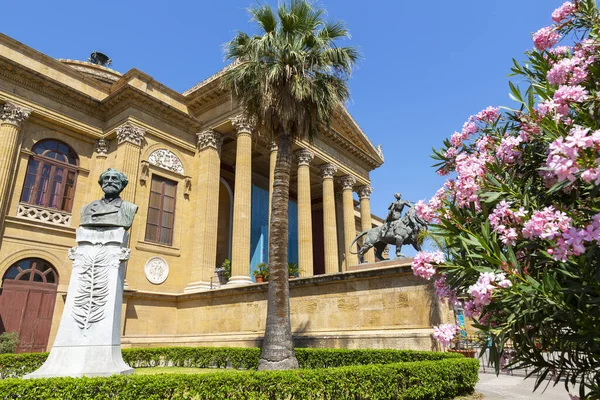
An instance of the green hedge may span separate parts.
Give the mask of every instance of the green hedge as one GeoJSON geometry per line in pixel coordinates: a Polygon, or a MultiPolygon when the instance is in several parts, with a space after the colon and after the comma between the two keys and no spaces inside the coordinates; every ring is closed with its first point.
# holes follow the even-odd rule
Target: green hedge
{"type": "Polygon", "coordinates": [[[7,379],[0,381],[0,399],[100,399],[117,398],[122,400],[145,399],[232,399],[274,400],[281,399],[329,399],[333,400],[346,399],[449,399],[472,391],[477,381],[478,360],[459,357],[453,357],[434,361],[403,362],[384,365],[366,365],[319,369],[304,369],[289,371],[226,371],[208,374],[190,375],[135,375],[104,378],[58,378],[29,380],[7,379]]]}
{"type": "MultiPolygon", "coordinates": [[[[212,368],[257,369],[261,349],[255,348],[223,348],[201,347],[167,347],[165,348],[148,348],[126,349],[121,350],[126,363],[133,367],[170,366],[212,368]]],[[[423,361],[432,361],[453,358],[462,358],[461,354],[435,352],[400,350],[379,350],[363,349],[359,350],[308,348],[296,348],[296,355],[301,368],[326,368],[357,365],[378,364],[387,364],[400,362],[423,361]]],[[[0,354],[0,378],[19,377],[35,370],[41,366],[49,353],[0,354]]]]}

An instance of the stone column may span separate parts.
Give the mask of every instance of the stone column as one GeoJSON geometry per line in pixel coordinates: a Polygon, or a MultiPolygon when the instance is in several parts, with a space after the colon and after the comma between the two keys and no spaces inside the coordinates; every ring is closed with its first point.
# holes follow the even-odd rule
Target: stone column
{"type": "Polygon", "coordinates": [[[211,279],[215,274],[217,250],[218,209],[219,203],[220,168],[220,155],[223,138],[221,134],[212,130],[208,130],[197,134],[198,138],[199,170],[196,188],[197,198],[194,217],[195,228],[193,246],[193,256],[191,268],[190,282],[183,292],[189,292],[210,289],[211,285],[211,279]]]}
{"type": "Polygon", "coordinates": [[[298,167],[298,178],[297,176],[298,191],[298,264],[300,271],[300,277],[314,276],[313,263],[313,248],[312,225],[311,193],[310,188],[310,163],[314,158],[314,154],[310,151],[306,149],[301,149],[296,152],[296,156],[298,167]]]}
{"type": "Polygon", "coordinates": [[[254,127],[251,121],[243,115],[239,115],[232,120],[232,124],[237,132],[237,140],[235,174],[234,197],[234,213],[232,247],[232,275],[229,281],[229,285],[240,285],[253,283],[249,276],[251,220],[251,176],[252,150],[251,135],[254,127]]]}
{"type": "MultiPolygon", "coordinates": [[[[360,202],[361,224],[361,230],[363,231],[368,230],[372,228],[372,224],[370,206],[370,196],[373,189],[368,185],[364,185],[357,188],[357,192],[359,196],[360,202]]],[[[371,249],[365,254],[364,258],[367,263],[375,263],[374,253],[373,249],[371,249]]]]}
{"type": "MultiPolygon", "coordinates": [[[[94,168],[95,172],[93,176],[99,176],[106,168],[105,164],[110,147],[110,143],[107,139],[101,138],[96,141],[96,162],[94,168]]],[[[103,196],[104,194],[100,185],[93,185],[95,189],[93,199],[103,196]]]]}
{"type": "Polygon", "coordinates": [[[273,185],[274,181],[275,166],[276,162],[278,149],[277,144],[273,142],[271,145],[270,154],[270,161],[269,184],[269,230],[270,228],[270,223],[272,204],[273,185]]]}
{"type": "Polygon", "coordinates": [[[31,110],[20,107],[10,103],[6,103],[0,107],[0,232],[1,234],[4,221],[4,217],[10,196],[11,181],[14,173],[17,152],[20,146],[21,142],[19,135],[23,122],[29,117],[31,110]]]}
{"type": "Polygon", "coordinates": [[[358,260],[356,254],[352,254],[350,251],[350,245],[354,239],[356,233],[354,213],[353,190],[356,180],[353,176],[348,175],[341,178],[340,181],[343,190],[342,194],[343,198],[343,210],[344,232],[344,249],[346,261],[346,268],[358,264],[358,260]]]}
{"type": "Polygon", "coordinates": [[[332,164],[326,164],[321,167],[321,172],[323,179],[323,212],[325,265],[325,274],[331,274],[339,272],[339,264],[337,244],[337,236],[336,219],[335,204],[334,183],[333,179],[338,168],[332,164]]]}
{"type": "Polygon", "coordinates": [[[117,169],[124,173],[129,178],[129,183],[121,194],[121,199],[134,203],[137,184],[140,153],[146,130],[133,124],[128,121],[121,125],[116,130],[118,144],[117,151],[117,169]]]}

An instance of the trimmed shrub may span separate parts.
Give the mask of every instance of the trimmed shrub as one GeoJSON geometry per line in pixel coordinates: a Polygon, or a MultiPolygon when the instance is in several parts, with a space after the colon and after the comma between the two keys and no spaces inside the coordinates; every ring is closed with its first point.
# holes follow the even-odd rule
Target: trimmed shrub
{"type": "Polygon", "coordinates": [[[15,353],[17,346],[19,341],[17,332],[5,332],[0,335],[0,354],[15,353]]]}
{"type": "MultiPolygon", "coordinates": [[[[166,366],[211,368],[257,369],[260,352],[260,348],[229,348],[207,347],[166,347],[164,348],[147,348],[123,349],[122,353],[125,362],[135,368],[159,366],[166,366]]],[[[451,358],[462,358],[460,354],[435,352],[402,350],[381,350],[361,349],[357,350],[317,348],[296,348],[296,356],[301,368],[328,368],[357,365],[380,364],[419,361],[433,361],[451,358]]],[[[18,377],[34,371],[41,366],[49,353],[24,353],[16,355],[0,355],[0,378],[18,377]]]]}
{"type": "Polygon", "coordinates": [[[0,399],[97,399],[118,398],[123,400],[136,399],[252,399],[256,400],[295,399],[449,399],[472,391],[477,380],[478,361],[459,356],[433,361],[405,362],[382,365],[365,365],[320,369],[303,369],[288,371],[226,371],[208,374],[194,375],[115,376],[108,378],[58,378],[29,380],[9,379],[0,381],[0,399]]]}

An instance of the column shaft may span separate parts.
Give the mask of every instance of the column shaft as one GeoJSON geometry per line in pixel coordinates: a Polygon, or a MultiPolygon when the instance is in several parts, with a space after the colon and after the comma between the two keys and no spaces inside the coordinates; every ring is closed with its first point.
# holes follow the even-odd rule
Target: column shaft
{"type": "Polygon", "coordinates": [[[296,155],[298,162],[298,258],[298,264],[300,271],[300,276],[305,277],[314,275],[313,264],[313,248],[312,217],[311,202],[310,179],[310,168],[309,164],[315,156],[309,151],[304,149],[297,152],[296,155]]]}
{"type": "Polygon", "coordinates": [[[4,219],[10,199],[10,190],[16,162],[17,152],[20,146],[20,140],[19,135],[21,128],[23,122],[29,117],[31,110],[19,107],[10,103],[0,106],[0,235],[4,224],[4,219]]]}
{"type": "Polygon", "coordinates": [[[215,276],[217,249],[218,214],[219,200],[220,170],[220,151],[222,140],[221,135],[213,131],[206,131],[198,134],[199,152],[199,168],[196,188],[197,198],[194,217],[195,229],[193,244],[193,256],[191,268],[190,281],[183,292],[190,292],[211,289],[211,277],[215,276]]]}
{"type": "Polygon", "coordinates": [[[252,157],[251,128],[246,118],[238,117],[233,122],[234,126],[238,131],[237,137],[235,175],[234,204],[234,213],[232,247],[232,275],[229,282],[231,285],[252,283],[249,274],[250,252],[251,216],[251,171],[252,157]]]}
{"type": "Polygon", "coordinates": [[[358,264],[358,260],[356,254],[352,254],[350,250],[350,246],[356,235],[356,231],[354,213],[353,191],[352,187],[356,180],[351,175],[343,178],[342,184],[343,186],[343,209],[344,231],[344,243],[345,247],[344,249],[346,261],[346,269],[351,266],[358,264]]]}
{"type": "MultiPolygon", "coordinates": [[[[364,231],[368,230],[372,228],[372,223],[370,207],[370,194],[372,190],[369,186],[363,186],[359,188],[358,192],[360,199],[361,225],[361,230],[364,231]]],[[[364,258],[367,263],[375,263],[374,252],[371,248],[366,254],[365,252],[364,258]]]]}
{"type": "Polygon", "coordinates": [[[327,164],[322,167],[323,185],[323,208],[324,240],[325,266],[325,274],[331,274],[339,272],[339,267],[336,220],[335,203],[334,184],[333,177],[338,168],[331,164],[327,164]]]}
{"type": "Polygon", "coordinates": [[[135,195],[137,184],[141,148],[145,134],[145,130],[129,122],[126,122],[116,129],[118,143],[117,154],[117,169],[124,173],[127,177],[130,183],[125,188],[121,194],[122,199],[130,202],[135,203],[135,195]]]}

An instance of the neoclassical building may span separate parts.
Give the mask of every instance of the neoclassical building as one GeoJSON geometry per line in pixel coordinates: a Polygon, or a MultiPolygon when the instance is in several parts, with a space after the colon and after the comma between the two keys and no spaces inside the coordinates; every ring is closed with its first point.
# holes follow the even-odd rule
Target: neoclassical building
{"type": "MultiPolygon", "coordinates": [[[[252,270],[258,263],[267,261],[269,198],[277,147],[265,140],[221,87],[222,70],[181,94],[134,68],[123,74],[94,63],[52,58],[0,34],[0,274],[3,283],[0,298],[1,331],[17,330],[21,336],[20,351],[41,351],[51,344],[62,310],[71,267],[67,254],[74,242],[81,207],[103,195],[97,182],[100,172],[111,166],[126,173],[130,180],[121,197],[140,206],[132,227],[123,314],[123,343],[134,345],[193,343],[252,345],[261,334],[265,285],[253,284],[252,270]],[[227,259],[231,260],[232,275],[228,284],[219,289],[214,270],[227,259]]],[[[348,248],[357,232],[382,223],[370,214],[370,172],[383,164],[383,156],[343,107],[334,116],[331,130],[323,132],[311,141],[296,141],[290,196],[289,262],[297,262],[302,276],[292,289],[312,307],[331,293],[326,287],[337,274],[350,283],[363,278],[350,272],[358,261],[348,248]],[[317,285],[323,293],[313,293],[317,285]]],[[[325,316],[322,329],[328,330],[325,316]]],[[[367,259],[374,262],[372,252],[367,259]]]]}

